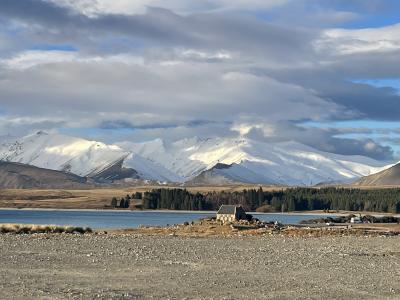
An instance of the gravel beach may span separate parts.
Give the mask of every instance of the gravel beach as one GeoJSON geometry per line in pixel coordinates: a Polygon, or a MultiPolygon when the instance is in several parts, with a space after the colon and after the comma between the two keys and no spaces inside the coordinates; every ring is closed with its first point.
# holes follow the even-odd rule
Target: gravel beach
{"type": "Polygon", "coordinates": [[[130,234],[84,235],[50,234],[19,235],[3,234],[0,238],[0,299],[187,299],[400,299],[400,237],[325,237],[313,238],[277,236],[249,237],[201,237],[151,236],[130,234]]]}

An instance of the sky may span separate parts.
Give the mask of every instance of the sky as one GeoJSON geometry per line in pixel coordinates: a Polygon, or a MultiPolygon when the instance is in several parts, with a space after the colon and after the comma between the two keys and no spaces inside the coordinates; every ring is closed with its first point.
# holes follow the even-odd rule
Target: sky
{"type": "Polygon", "coordinates": [[[267,142],[296,141],[324,151],[349,155],[363,155],[387,162],[400,161],[400,1],[392,0],[143,0],[1,0],[0,5],[0,137],[25,135],[40,130],[69,134],[111,143],[126,141],[140,142],[160,138],[170,141],[196,136],[207,137],[248,138],[267,142]]]}

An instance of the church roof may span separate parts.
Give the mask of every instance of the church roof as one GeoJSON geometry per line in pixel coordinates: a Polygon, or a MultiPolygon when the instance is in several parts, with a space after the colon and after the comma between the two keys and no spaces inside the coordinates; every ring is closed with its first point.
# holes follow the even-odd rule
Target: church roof
{"type": "Polygon", "coordinates": [[[241,206],[237,205],[222,205],[218,211],[217,214],[234,214],[236,213],[236,209],[241,209],[243,210],[241,206]]]}

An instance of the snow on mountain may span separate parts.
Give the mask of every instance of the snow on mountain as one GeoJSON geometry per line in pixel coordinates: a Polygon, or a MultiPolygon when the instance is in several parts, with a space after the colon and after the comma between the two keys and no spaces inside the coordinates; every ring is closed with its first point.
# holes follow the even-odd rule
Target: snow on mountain
{"type": "Polygon", "coordinates": [[[124,160],[129,153],[116,146],[69,136],[58,134],[48,134],[44,132],[38,132],[38,133],[27,136],[12,142],[3,143],[0,147],[0,160],[27,164],[43,168],[62,171],[66,171],[81,176],[93,177],[101,173],[124,160]]]}
{"type": "Polygon", "coordinates": [[[131,168],[137,171],[138,174],[141,179],[150,180],[154,180],[160,182],[182,182],[183,178],[180,177],[160,164],[144,158],[138,155],[131,153],[124,162],[124,167],[131,168]]]}
{"type": "MultiPolygon", "coordinates": [[[[167,143],[159,139],[143,143],[120,143],[121,148],[132,151],[136,155],[164,168],[177,176],[174,181],[178,178],[180,182],[196,182],[196,176],[203,176],[199,181],[204,182],[204,172],[208,172],[206,177],[218,176],[229,181],[237,181],[249,183],[273,183],[289,185],[312,185],[325,182],[350,182],[360,177],[376,173],[386,168],[382,163],[366,157],[338,155],[317,150],[311,147],[295,142],[269,143],[260,142],[247,139],[206,139],[190,138],[171,143],[167,143]],[[218,164],[223,164],[229,166],[221,169],[212,169],[218,164]]],[[[128,166],[132,164],[129,159],[124,162],[128,166]]]]}
{"type": "Polygon", "coordinates": [[[389,168],[377,173],[364,177],[360,179],[355,183],[356,185],[367,186],[398,186],[400,183],[400,161],[389,168]]]}
{"type": "Polygon", "coordinates": [[[202,172],[197,176],[190,180],[186,182],[189,185],[222,185],[238,183],[252,183],[275,184],[279,184],[274,178],[269,178],[265,175],[256,173],[241,165],[237,164],[227,165],[218,163],[216,166],[208,170],[202,172]]]}
{"type": "Polygon", "coordinates": [[[158,139],[143,143],[122,142],[117,145],[107,145],[103,143],[60,134],[50,134],[39,132],[11,142],[9,141],[0,145],[0,160],[23,163],[43,168],[70,172],[80,176],[93,177],[106,174],[105,178],[116,178],[120,179],[131,176],[136,178],[167,182],[202,184],[213,183],[231,183],[235,182],[295,185],[311,185],[332,182],[351,182],[361,177],[373,174],[390,167],[372,159],[360,156],[346,156],[324,152],[296,142],[268,143],[246,139],[215,138],[209,139],[190,138],[170,143],[158,139]]]}

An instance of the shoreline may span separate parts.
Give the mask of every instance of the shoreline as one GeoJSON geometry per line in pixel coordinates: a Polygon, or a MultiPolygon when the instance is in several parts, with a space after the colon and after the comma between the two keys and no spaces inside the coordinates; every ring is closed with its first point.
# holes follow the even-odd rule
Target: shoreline
{"type": "Polygon", "coordinates": [[[2,207],[1,206],[0,211],[64,211],[81,212],[79,211],[86,212],[113,212],[124,213],[122,212],[129,213],[133,213],[137,212],[150,213],[154,212],[159,213],[183,213],[204,214],[212,214],[217,212],[215,211],[200,211],[178,210],[133,210],[125,209],[127,210],[117,209],[88,209],[70,208],[72,209],[66,208],[33,208],[35,207],[23,208],[2,207]]]}
{"type": "MultiPolygon", "coordinates": [[[[102,209],[68,208],[44,208],[24,207],[20,208],[8,207],[0,207],[0,211],[67,211],[76,212],[116,212],[121,213],[125,212],[133,213],[137,212],[146,213],[162,213],[191,214],[216,214],[218,211],[202,211],[180,210],[131,210],[109,209],[102,209]]],[[[400,214],[387,213],[375,212],[361,212],[357,211],[341,212],[334,212],[330,213],[314,211],[307,212],[309,211],[300,212],[302,211],[288,212],[270,212],[266,213],[256,212],[251,212],[251,211],[247,214],[258,215],[295,215],[304,216],[346,216],[350,214],[359,215],[357,214],[376,216],[374,217],[389,216],[400,217],[400,214]]]]}

